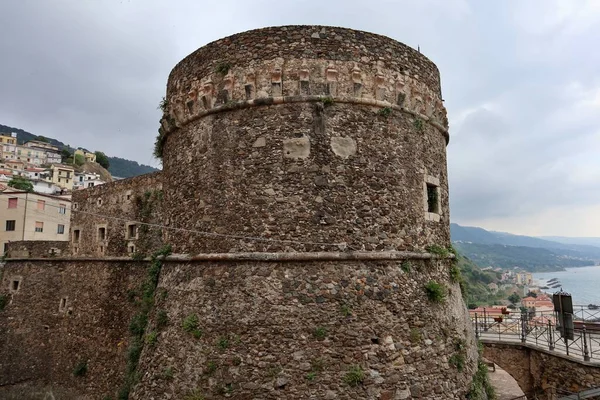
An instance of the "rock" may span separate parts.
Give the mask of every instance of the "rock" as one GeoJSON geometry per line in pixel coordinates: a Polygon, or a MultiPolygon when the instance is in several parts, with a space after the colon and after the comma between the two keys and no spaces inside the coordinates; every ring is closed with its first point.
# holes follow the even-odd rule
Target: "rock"
{"type": "Polygon", "coordinates": [[[256,139],[256,140],[252,146],[252,147],[256,148],[263,147],[266,145],[266,141],[265,137],[260,137],[256,139]]]}
{"type": "Polygon", "coordinates": [[[275,388],[281,389],[285,387],[289,381],[286,377],[280,376],[282,377],[278,377],[275,382],[275,388]]]}

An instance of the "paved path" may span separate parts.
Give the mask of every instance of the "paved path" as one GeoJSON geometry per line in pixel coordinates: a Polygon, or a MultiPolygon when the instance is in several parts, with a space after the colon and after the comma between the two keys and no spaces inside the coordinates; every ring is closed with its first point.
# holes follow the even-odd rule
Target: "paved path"
{"type": "Polygon", "coordinates": [[[511,376],[504,370],[495,364],[495,372],[490,371],[489,374],[490,381],[496,392],[497,400],[508,400],[513,399],[520,396],[524,396],[524,392],[520,388],[517,383],[515,379],[511,376]]]}

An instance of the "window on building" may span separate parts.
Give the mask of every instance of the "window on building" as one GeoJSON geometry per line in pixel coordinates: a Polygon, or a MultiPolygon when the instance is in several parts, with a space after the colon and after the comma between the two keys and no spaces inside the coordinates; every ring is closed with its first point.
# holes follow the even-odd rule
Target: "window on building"
{"type": "Polygon", "coordinates": [[[433,213],[439,213],[439,191],[438,186],[433,184],[427,183],[427,200],[428,212],[433,213]]]}
{"type": "Polygon", "coordinates": [[[35,232],[43,232],[43,222],[36,221],[35,224],[35,232]]]}
{"type": "Polygon", "coordinates": [[[72,206],[73,210],[78,210],[78,203],[74,202],[72,206]]]}
{"type": "Polygon", "coordinates": [[[78,243],[80,240],[80,233],[81,233],[79,229],[75,229],[74,231],[73,229],[73,241],[74,243],[78,243]]]}
{"type": "Polygon", "coordinates": [[[106,238],[106,228],[104,227],[99,227],[98,230],[98,239],[101,240],[105,240],[106,238]]]}
{"type": "MultiPolygon", "coordinates": [[[[102,205],[102,200],[103,199],[99,198],[97,200],[97,205],[100,206],[102,205]]],[[[90,186],[91,187],[94,185],[90,186]]]]}
{"type": "Polygon", "coordinates": [[[57,229],[57,234],[64,234],[65,228],[66,227],[62,224],[58,224],[57,229]]]}
{"type": "Polygon", "coordinates": [[[16,220],[7,220],[6,223],[6,231],[15,231],[16,220]]]}
{"type": "Polygon", "coordinates": [[[130,253],[131,254],[136,252],[136,250],[135,245],[131,244],[128,247],[128,253],[130,253]]]}
{"type": "Polygon", "coordinates": [[[46,202],[43,200],[38,200],[37,203],[37,209],[39,210],[43,210],[41,211],[45,210],[45,206],[46,202]]]}
{"type": "Polygon", "coordinates": [[[128,224],[127,227],[127,239],[136,239],[137,237],[137,225],[135,224],[128,224]]]}
{"type": "Polygon", "coordinates": [[[18,198],[9,198],[8,201],[8,208],[17,208],[18,200],[18,198]]]}
{"type": "Polygon", "coordinates": [[[59,214],[66,214],[66,205],[64,204],[59,204],[59,208],[58,210],[59,214]]]}
{"type": "Polygon", "coordinates": [[[8,251],[8,243],[4,243],[3,250],[3,251],[5,255],[8,251]]]}

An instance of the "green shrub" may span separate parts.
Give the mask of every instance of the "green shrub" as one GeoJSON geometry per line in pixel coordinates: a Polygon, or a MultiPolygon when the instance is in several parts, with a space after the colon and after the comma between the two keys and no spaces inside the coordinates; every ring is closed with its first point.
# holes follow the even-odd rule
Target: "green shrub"
{"type": "Polygon", "coordinates": [[[129,398],[130,387],[129,384],[124,384],[126,385],[122,386],[118,393],[118,400],[128,400],[129,398]]]}
{"type": "Polygon", "coordinates": [[[211,360],[207,362],[206,373],[209,375],[213,374],[217,369],[217,365],[215,361],[211,360]]]}
{"type": "Polygon", "coordinates": [[[425,290],[430,301],[440,303],[444,301],[447,293],[445,287],[435,281],[431,280],[425,285],[425,290]]]}
{"type": "Polygon", "coordinates": [[[352,310],[349,306],[344,304],[344,305],[341,306],[340,310],[343,316],[348,317],[352,315],[352,310]]]}
{"type": "Polygon", "coordinates": [[[187,400],[204,400],[205,398],[202,394],[200,390],[201,389],[194,389],[188,393],[184,399],[187,400]]]}
{"type": "Polygon", "coordinates": [[[466,363],[465,356],[461,353],[457,353],[452,355],[449,359],[449,364],[457,368],[459,372],[462,372],[465,366],[465,361],[466,363]]]}
{"type": "Polygon", "coordinates": [[[162,309],[157,312],[156,317],[156,326],[159,330],[167,326],[168,322],[168,316],[166,311],[162,309]]]}
{"type": "Polygon", "coordinates": [[[344,376],[343,381],[347,384],[352,387],[357,386],[363,382],[365,377],[364,372],[360,365],[353,365],[344,376]]]}
{"type": "Polygon", "coordinates": [[[144,313],[139,313],[134,315],[131,321],[129,326],[129,330],[131,334],[136,336],[140,336],[144,333],[147,322],[147,315],[144,313]]]}
{"type": "Polygon", "coordinates": [[[164,113],[166,113],[168,108],[169,103],[164,95],[159,103],[158,109],[159,109],[164,113]]]}
{"type": "Polygon", "coordinates": [[[392,109],[389,107],[384,107],[378,111],[378,115],[386,118],[392,114],[392,109]]]}
{"type": "Polygon", "coordinates": [[[184,319],[183,323],[183,327],[184,331],[185,331],[192,334],[195,338],[198,338],[202,336],[202,333],[198,326],[199,323],[197,315],[193,314],[191,314],[184,319]]]}
{"type": "Polygon", "coordinates": [[[162,375],[164,380],[172,380],[174,376],[174,372],[173,367],[169,366],[170,367],[165,368],[162,375]]]}
{"type": "Polygon", "coordinates": [[[442,246],[436,245],[431,245],[427,247],[426,246],[426,251],[432,254],[434,254],[444,258],[449,256],[450,254],[449,250],[446,248],[442,246]]]}
{"type": "Polygon", "coordinates": [[[324,106],[329,106],[333,104],[334,104],[334,99],[331,97],[322,97],[321,100],[324,106]]]}
{"type": "Polygon", "coordinates": [[[157,333],[153,331],[152,331],[145,336],[145,344],[152,346],[153,346],[156,344],[157,340],[157,333]]]}
{"type": "Polygon", "coordinates": [[[416,328],[412,328],[410,331],[410,341],[415,344],[420,343],[421,339],[421,333],[420,329],[416,328]]]}
{"type": "Polygon", "coordinates": [[[416,118],[414,122],[413,123],[414,126],[417,131],[422,131],[424,128],[424,123],[422,119],[416,118]]]}
{"type": "Polygon", "coordinates": [[[461,273],[459,268],[456,264],[452,264],[449,270],[450,278],[452,282],[456,283],[461,281],[461,273]]]}
{"type": "Polygon", "coordinates": [[[308,381],[312,381],[316,379],[317,373],[313,371],[314,372],[311,372],[307,373],[306,378],[308,381]]]}
{"type": "Polygon", "coordinates": [[[321,340],[325,339],[327,335],[327,329],[323,327],[318,327],[313,331],[313,335],[316,339],[321,340]]]}
{"type": "Polygon", "coordinates": [[[220,336],[217,341],[217,346],[220,348],[218,349],[224,350],[228,348],[229,346],[229,339],[225,336],[220,336]]]}
{"type": "Polygon", "coordinates": [[[75,367],[73,371],[73,375],[77,377],[80,377],[86,375],[88,367],[87,366],[87,361],[80,361],[75,367]]]}
{"type": "Polygon", "coordinates": [[[472,381],[470,390],[467,395],[467,399],[472,400],[496,400],[497,398],[495,391],[489,379],[487,365],[482,361],[480,356],[475,374],[472,381]]]}
{"type": "Polygon", "coordinates": [[[218,64],[216,68],[215,67],[215,72],[221,75],[226,76],[229,71],[231,67],[231,66],[229,63],[225,62],[218,64]]]}
{"type": "Polygon", "coordinates": [[[411,263],[407,260],[406,260],[401,263],[401,268],[405,273],[409,273],[412,271],[412,267],[411,263]]]}

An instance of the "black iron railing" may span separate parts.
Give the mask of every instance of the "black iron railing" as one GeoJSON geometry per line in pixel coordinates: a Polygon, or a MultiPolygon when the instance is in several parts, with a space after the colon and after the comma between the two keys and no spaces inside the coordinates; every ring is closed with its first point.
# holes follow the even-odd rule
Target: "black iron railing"
{"type": "Polygon", "coordinates": [[[472,322],[478,339],[490,339],[518,343],[525,343],[551,351],[582,359],[585,361],[600,362],[600,310],[588,308],[588,306],[574,306],[573,325],[568,327],[561,327],[557,312],[542,312],[501,310],[497,308],[470,311],[472,322]]]}

